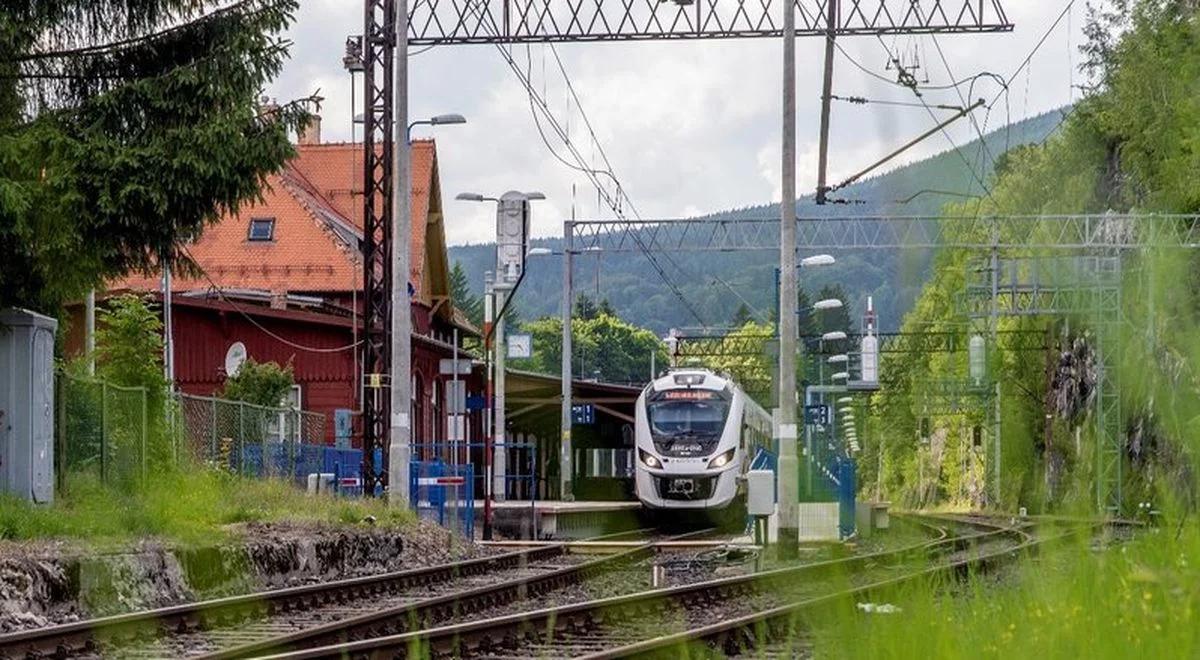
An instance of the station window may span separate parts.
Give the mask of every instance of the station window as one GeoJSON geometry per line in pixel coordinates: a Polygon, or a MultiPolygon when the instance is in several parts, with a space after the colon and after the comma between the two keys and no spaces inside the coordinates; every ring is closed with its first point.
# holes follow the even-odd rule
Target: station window
{"type": "Polygon", "coordinates": [[[251,219],[248,232],[248,240],[253,241],[273,241],[274,235],[275,217],[256,217],[251,219]]]}

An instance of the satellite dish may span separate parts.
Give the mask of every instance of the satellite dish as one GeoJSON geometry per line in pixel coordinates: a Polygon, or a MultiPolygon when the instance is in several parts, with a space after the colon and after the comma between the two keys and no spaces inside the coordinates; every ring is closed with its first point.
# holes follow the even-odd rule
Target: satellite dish
{"type": "Polygon", "coordinates": [[[246,348],[242,342],[234,342],[228,349],[225,356],[224,366],[226,375],[231,377],[237,375],[247,356],[247,352],[246,348]]]}

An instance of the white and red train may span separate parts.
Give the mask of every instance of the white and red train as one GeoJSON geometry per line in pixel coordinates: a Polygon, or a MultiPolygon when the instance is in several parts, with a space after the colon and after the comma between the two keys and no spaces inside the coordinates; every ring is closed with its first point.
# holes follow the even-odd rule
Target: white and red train
{"type": "Polygon", "coordinates": [[[636,495],[645,507],[656,510],[723,510],[744,505],[746,473],[759,448],[772,446],[772,417],[728,377],[703,369],[676,369],[650,383],[638,398],[635,411],[636,465],[636,495]]]}

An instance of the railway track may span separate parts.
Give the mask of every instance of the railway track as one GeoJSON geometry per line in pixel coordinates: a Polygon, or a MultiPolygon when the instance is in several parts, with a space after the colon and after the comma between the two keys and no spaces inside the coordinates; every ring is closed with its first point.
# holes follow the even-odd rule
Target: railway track
{"type": "Polygon", "coordinates": [[[713,639],[745,641],[741,636],[805,607],[828,603],[849,593],[858,593],[939,571],[962,570],[996,561],[1040,542],[1022,527],[976,519],[940,517],[917,520],[936,534],[934,539],[898,549],[636,593],[385,636],[350,641],[273,656],[279,658],[483,657],[488,658],[576,657],[600,658],[640,656],[657,652],[676,656],[679,644],[713,639]],[[663,629],[681,632],[663,636],[663,629]]]}
{"type": "Polygon", "coordinates": [[[0,636],[0,658],[60,657],[198,657],[221,658],[249,657],[271,651],[332,643],[354,635],[386,634],[424,625],[480,607],[491,607],[575,583],[624,561],[636,559],[653,551],[656,538],[628,551],[594,559],[569,554],[566,544],[555,544],[444,565],[205,601],[72,623],[0,636]]]}

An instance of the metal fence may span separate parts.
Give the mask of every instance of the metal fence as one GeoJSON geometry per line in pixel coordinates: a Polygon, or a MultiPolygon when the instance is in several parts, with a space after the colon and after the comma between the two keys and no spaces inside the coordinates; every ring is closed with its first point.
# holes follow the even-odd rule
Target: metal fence
{"type": "Polygon", "coordinates": [[[58,374],[56,472],[59,487],[65,486],[68,479],[93,478],[105,484],[132,484],[147,478],[158,466],[189,460],[248,476],[293,479],[303,484],[309,473],[334,473],[338,485],[357,486],[361,461],[361,450],[339,450],[325,445],[325,415],[293,409],[264,407],[242,402],[184,394],[169,397],[155,396],[142,387],[123,387],[101,380],[62,373],[58,374]]]}
{"type": "Polygon", "coordinates": [[[149,448],[152,433],[164,431],[151,428],[148,393],[145,388],[116,386],[101,380],[64,375],[59,378],[56,462],[56,476],[60,487],[64,485],[66,475],[89,475],[104,483],[126,483],[146,478],[150,469],[149,448]]]}
{"type": "Polygon", "coordinates": [[[178,394],[178,421],[187,455],[197,461],[248,476],[303,479],[309,473],[325,471],[325,415],[293,409],[265,407],[248,403],[186,394],[178,394]]]}

